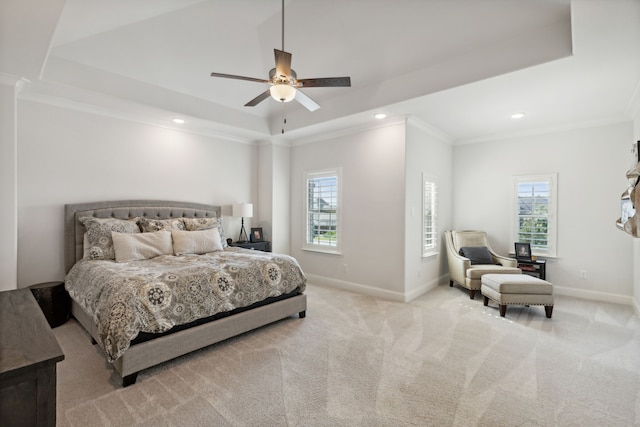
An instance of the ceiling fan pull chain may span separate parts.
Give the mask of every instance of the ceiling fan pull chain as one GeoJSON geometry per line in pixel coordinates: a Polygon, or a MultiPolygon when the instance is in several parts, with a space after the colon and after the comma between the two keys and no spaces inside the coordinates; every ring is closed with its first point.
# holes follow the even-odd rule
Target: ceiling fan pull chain
{"type": "Polygon", "coordinates": [[[286,107],[285,103],[282,103],[282,117],[283,121],[282,128],[282,132],[280,133],[284,134],[284,128],[287,122],[286,115],[286,107]]]}

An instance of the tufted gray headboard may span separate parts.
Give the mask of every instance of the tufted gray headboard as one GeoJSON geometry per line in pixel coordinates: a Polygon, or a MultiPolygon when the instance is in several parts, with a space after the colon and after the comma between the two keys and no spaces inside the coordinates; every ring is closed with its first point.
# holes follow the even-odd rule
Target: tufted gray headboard
{"type": "Polygon", "coordinates": [[[163,219],[185,217],[206,217],[221,218],[221,206],[184,202],[153,200],[124,200],[122,201],[106,201],[65,205],[64,247],[65,269],[67,273],[75,263],[83,257],[83,245],[85,229],[84,225],[79,222],[79,218],[87,216],[101,218],[109,218],[128,219],[136,217],[145,217],[157,219],[163,219]]]}

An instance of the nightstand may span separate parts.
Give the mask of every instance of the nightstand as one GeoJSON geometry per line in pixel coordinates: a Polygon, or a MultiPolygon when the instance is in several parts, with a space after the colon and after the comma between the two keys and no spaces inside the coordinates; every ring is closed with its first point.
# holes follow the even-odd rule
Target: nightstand
{"type": "Polygon", "coordinates": [[[42,283],[33,285],[29,287],[46,318],[51,328],[59,326],[65,323],[70,318],[70,297],[64,287],[64,282],[60,281],[42,283]]]}
{"type": "Polygon", "coordinates": [[[527,274],[531,276],[546,280],[546,260],[525,261],[519,260],[517,262],[517,268],[520,268],[522,270],[522,274],[527,274]]]}
{"type": "Polygon", "coordinates": [[[271,252],[271,241],[263,241],[261,242],[234,242],[229,246],[235,247],[239,247],[247,249],[256,250],[266,252],[271,252]]]}

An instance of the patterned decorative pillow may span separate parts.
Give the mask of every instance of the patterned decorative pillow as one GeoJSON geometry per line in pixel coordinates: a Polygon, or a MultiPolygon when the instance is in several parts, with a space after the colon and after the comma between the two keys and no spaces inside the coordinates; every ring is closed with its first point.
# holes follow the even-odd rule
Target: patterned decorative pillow
{"type": "Polygon", "coordinates": [[[189,231],[205,230],[217,227],[218,231],[220,235],[221,241],[223,248],[227,247],[226,239],[222,223],[222,218],[209,218],[183,218],[186,230],[189,231]]]}
{"type": "Polygon", "coordinates": [[[138,218],[127,220],[108,218],[83,217],[78,220],[86,227],[86,233],[89,245],[89,258],[93,260],[115,260],[115,254],[111,234],[113,231],[121,233],[139,233],[138,218]]]}
{"type": "Polygon", "coordinates": [[[162,219],[151,219],[142,217],[139,221],[139,225],[143,233],[144,232],[152,232],[164,230],[169,231],[173,229],[181,230],[185,230],[185,226],[183,218],[162,219]]]}
{"type": "Polygon", "coordinates": [[[217,218],[205,217],[199,217],[195,218],[183,218],[184,223],[186,231],[193,231],[210,229],[215,227],[219,224],[217,218]]]}

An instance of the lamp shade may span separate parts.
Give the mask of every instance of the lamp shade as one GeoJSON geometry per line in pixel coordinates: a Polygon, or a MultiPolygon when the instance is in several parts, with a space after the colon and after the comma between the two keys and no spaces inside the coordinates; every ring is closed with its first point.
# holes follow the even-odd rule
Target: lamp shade
{"type": "Polygon", "coordinates": [[[276,84],[271,86],[270,91],[271,97],[280,102],[288,102],[294,99],[296,94],[296,89],[292,86],[288,84],[276,84]]]}
{"type": "Polygon", "coordinates": [[[233,207],[233,216],[236,217],[243,217],[251,218],[253,215],[253,205],[249,203],[242,203],[238,204],[234,204],[233,207]]]}

